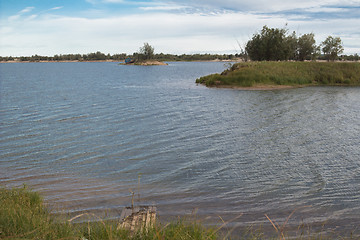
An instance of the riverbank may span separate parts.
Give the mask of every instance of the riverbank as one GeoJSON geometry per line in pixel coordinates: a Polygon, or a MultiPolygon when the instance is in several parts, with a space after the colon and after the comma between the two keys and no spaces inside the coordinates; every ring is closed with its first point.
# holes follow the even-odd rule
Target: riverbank
{"type": "Polygon", "coordinates": [[[234,234],[234,228],[226,226],[231,224],[231,220],[218,226],[207,226],[202,223],[195,216],[178,218],[176,222],[166,224],[157,222],[151,227],[136,229],[131,229],[125,228],[121,219],[117,220],[105,220],[91,213],[84,213],[71,218],[65,213],[60,216],[54,216],[46,207],[40,194],[31,190],[25,187],[9,189],[0,187],[0,239],[15,239],[120,239],[196,239],[200,240],[205,239],[250,239],[254,240],[267,239],[325,239],[356,239],[359,235],[354,225],[354,232],[338,234],[335,231],[331,233],[322,232],[312,232],[311,225],[305,224],[299,225],[296,235],[288,234],[288,229],[287,222],[291,216],[295,211],[291,213],[283,224],[279,225],[265,214],[266,217],[269,221],[270,228],[264,228],[260,226],[249,225],[245,230],[238,234],[234,234]],[[75,221],[78,217],[86,217],[80,222],[75,221]]]}
{"type": "Polygon", "coordinates": [[[209,87],[232,88],[250,90],[268,90],[299,87],[323,85],[350,86],[360,86],[360,63],[354,62],[243,62],[234,64],[220,74],[213,74],[198,78],[195,83],[203,84],[209,87]]]}

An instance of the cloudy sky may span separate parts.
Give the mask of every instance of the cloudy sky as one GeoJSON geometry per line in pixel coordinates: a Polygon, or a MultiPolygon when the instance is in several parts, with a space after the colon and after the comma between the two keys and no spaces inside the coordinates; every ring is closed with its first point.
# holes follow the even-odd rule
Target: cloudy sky
{"type": "Polygon", "coordinates": [[[143,43],[147,42],[154,46],[156,52],[180,54],[185,53],[234,53],[239,52],[239,45],[243,45],[258,31],[265,25],[269,27],[280,28],[287,27],[291,32],[296,31],[298,35],[314,32],[318,45],[329,35],[341,37],[343,42],[346,54],[360,53],[360,0],[246,0],[0,0],[0,56],[29,56],[34,54],[52,56],[56,54],[101,52],[106,53],[126,53],[130,54],[139,50],[143,43]]]}

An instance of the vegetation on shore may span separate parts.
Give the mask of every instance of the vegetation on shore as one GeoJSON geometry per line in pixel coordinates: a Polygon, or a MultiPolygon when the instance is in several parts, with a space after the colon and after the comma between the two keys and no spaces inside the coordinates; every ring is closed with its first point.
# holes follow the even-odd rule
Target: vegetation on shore
{"type": "Polygon", "coordinates": [[[316,46],[315,36],[312,32],[298,37],[295,32],[289,35],[286,28],[281,29],[264,26],[260,32],[253,35],[252,39],[247,42],[245,48],[242,49],[244,62],[231,65],[224,71],[220,74],[214,74],[202,77],[196,80],[196,83],[204,84],[209,87],[213,86],[226,87],[252,87],[265,89],[280,88],[284,86],[296,87],[297,86],[322,85],[360,85],[360,64],[356,62],[352,63],[346,62],[335,62],[335,60],[339,60],[339,56],[344,50],[341,39],[337,37],[328,36],[320,45],[316,46]],[[320,49],[323,53],[323,57],[328,62],[315,62],[321,55],[320,49]],[[314,60],[311,62],[305,62],[305,60],[314,60]],[[249,59],[254,62],[248,62],[249,59]]]}
{"type": "MultiPolygon", "coordinates": [[[[99,51],[93,53],[83,54],[59,54],[52,56],[33,55],[31,56],[0,56],[0,62],[61,62],[72,61],[77,62],[100,61],[112,61],[119,62],[123,61],[127,58],[137,58],[137,53],[129,54],[124,53],[118,54],[106,54],[99,51]]],[[[153,59],[160,61],[178,62],[179,61],[189,62],[194,61],[236,61],[244,57],[244,55],[240,53],[234,54],[211,54],[207,53],[201,54],[200,53],[194,54],[179,54],[155,53],[153,59]]],[[[342,55],[338,57],[338,61],[359,61],[360,57],[357,53],[353,55],[342,55]]],[[[326,60],[325,55],[321,55],[316,59],[321,60],[326,60]]]]}
{"type": "Polygon", "coordinates": [[[209,87],[217,86],[238,87],[275,86],[286,85],[296,87],[305,86],[328,85],[355,86],[360,86],[360,63],[342,62],[243,62],[232,65],[220,74],[213,74],[196,79],[196,83],[204,84],[209,87]]]}
{"type": "Polygon", "coordinates": [[[359,54],[349,55],[344,55],[338,56],[344,51],[340,37],[334,37],[330,36],[318,46],[315,43],[315,35],[311,33],[297,37],[295,32],[287,36],[288,31],[285,27],[281,29],[264,26],[262,30],[258,33],[254,34],[252,39],[247,42],[244,48],[239,44],[240,52],[235,54],[184,54],[178,55],[174,54],[154,53],[154,47],[147,43],[142,46],[139,51],[132,54],[120,53],[122,54],[105,54],[99,51],[93,53],[83,54],[63,54],[51,56],[41,56],[37,55],[27,56],[0,56],[0,62],[50,62],[73,61],[123,61],[128,58],[138,62],[148,60],[152,60],[160,62],[167,61],[235,61],[242,60],[246,61],[249,59],[256,61],[262,61],[295,60],[299,61],[310,60],[319,60],[360,61],[359,54]]]}
{"type": "MultiPolygon", "coordinates": [[[[138,53],[128,54],[124,53],[118,54],[107,54],[97,51],[97,52],[85,54],[59,54],[52,56],[42,56],[38,55],[26,56],[0,56],[0,62],[40,62],[44,61],[49,62],[75,61],[76,62],[99,61],[115,61],[119,62],[123,61],[127,58],[138,59],[138,53]]],[[[173,61],[171,62],[180,61],[211,61],[218,60],[222,61],[235,60],[241,56],[238,54],[182,54],[181,55],[161,53],[155,53],[153,59],[159,61],[173,61]]],[[[354,60],[358,60],[360,56],[352,56],[346,56],[347,59],[349,57],[354,60]]]]}
{"type": "Polygon", "coordinates": [[[245,60],[249,58],[254,61],[280,61],[293,60],[297,61],[312,60],[318,59],[321,54],[321,50],[322,50],[324,58],[329,61],[334,61],[339,59],[339,54],[343,53],[344,50],[342,40],[338,37],[328,36],[320,45],[316,45],[315,37],[315,33],[304,34],[298,37],[295,31],[288,35],[288,29],[284,28],[281,29],[277,28],[270,28],[265,25],[259,33],[254,34],[252,38],[246,43],[244,55],[246,56],[245,60]]]}
{"type": "Polygon", "coordinates": [[[0,188],[0,239],[85,239],[89,240],[106,239],[142,239],[146,240],[157,239],[217,239],[216,231],[212,228],[206,228],[200,224],[195,222],[189,222],[182,220],[164,225],[158,224],[147,230],[131,232],[130,230],[119,228],[119,221],[113,220],[106,220],[90,221],[79,223],[74,223],[70,220],[64,220],[58,219],[47,210],[40,195],[36,192],[31,191],[25,187],[21,188],[16,188],[12,189],[0,188]]]}
{"type": "MultiPolygon", "coordinates": [[[[267,239],[279,239],[281,240],[290,239],[285,232],[286,223],[294,212],[288,217],[282,226],[274,222],[266,215],[270,226],[274,227],[274,234],[270,235],[264,233],[261,229],[250,226],[240,235],[232,235],[233,229],[221,232],[222,228],[228,223],[224,222],[221,227],[206,227],[195,219],[180,219],[173,223],[169,223],[165,225],[158,223],[149,229],[131,231],[127,229],[119,228],[119,220],[103,220],[93,221],[89,220],[81,223],[73,223],[72,219],[64,220],[54,216],[46,208],[40,195],[36,192],[31,191],[25,186],[22,188],[14,188],[12,189],[0,188],[0,239],[85,239],[89,240],[96,239],[142,239],[146,240],[159,239],[179,239],[188,240],[230,239],[250,239],[254,240],[267,239]]],[[[297,236],[291,236],[291,239],[355,239],[359,236],[354,232],[349,233],[348,236],[341,236],[332,234],[328,235],[321,233],[312,233],[308,232],[309,229],[300,230],[297,236]]]]}

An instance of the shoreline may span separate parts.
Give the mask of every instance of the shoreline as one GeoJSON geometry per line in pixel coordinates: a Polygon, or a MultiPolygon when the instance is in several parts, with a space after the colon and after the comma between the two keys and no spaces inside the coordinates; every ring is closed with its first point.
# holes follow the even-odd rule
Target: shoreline
{"type": "MultiPolygon", "coordinates": [[[[66,63],[85,62],[118,62],[119,64],[128,65],[137,65],[135,64],[125,64],[125,60],[91,60],[87,61],[75,60],[67,60],[51,61],[47,60],[33,61],[18,61],[13,60],[9,61],[0,61],[0,63],[66,63]]],[[[222,62],[226,63],[231,62],[241,62],[240,60],[236,59],[232,60],[204,60],[184,61],[170,61],[164,60],[166,61],[160,61],[156,60],[157,62],[161,62],[164,63],[165,66],[167,64],[163,62],[222,62]]]]}
{"type": "Polygon", "coordinates": [[[264,91],[275,90],[290,89],[308,87],[309,85],[296,86],[288,85],[257,85],[249,87],[232,86],[224,85],[216,85],[218,86],[210,87],[211,88],[216,88],[229,89],[238,90],[257,91],[264,91]]]}
{"type": "Polygon", "coordinates": [[[40,61],[0,61],[0,63],[67,63],[84,62],[120,62],[122,61],[114,60],[91,60],[87,61],[73,60],[66,60],[54,61],[42,60],[40,61]]]}

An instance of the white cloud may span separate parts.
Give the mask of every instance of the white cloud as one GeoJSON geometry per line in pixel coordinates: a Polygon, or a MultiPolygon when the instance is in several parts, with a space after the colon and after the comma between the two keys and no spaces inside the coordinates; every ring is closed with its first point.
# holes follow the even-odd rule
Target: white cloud
{"type": "Polygon", "coordinates": [[[31,11],[35,8],[33,7],[26,7],[26,8],[20,11],[19,14],[23,14],[31,11]]]}
{"type": "Polygon", "coordinates": [[[22,15],[15,15],[8,17],[9,22],[10,21],[14,21],[18,20],[21,16],[22,15]]]}
{"type": "Polygon", "coordinates": [[[39,16],[37,14],[33,14],[31,15],[25,19],[27,20],[25,21],[29,21],[39,16]]]}
{"type": "MultiPolygon", "coordinates": [[[[189,7],[200,8],[206,7],[210,9],[225,9],[244,12],[248,12],[249,11],[261,13],[269,12],[287,11],[297,9],[304,9],[303,10],[312,8],[315,9],[332,6],[348,6],[359,7],[359,0],[324,0],[320,1],[308,0],[302,0],[300,3],[299,0],[270,0],[272,1],[264,0],[203,0],[199,0],[195,1],[191,0],[174,0],[171,2],[181,4],[189,7]]],[[[169,2],[166,0],[162,1],[165,2],[169,2]]]]}
{"type": "Polygon", "coordinates": [[[49,10],[58,10],[63,8],[63,6],[57,6],[59,7],[54,7],[49,10]]]}
{"type": "Polygon", "coordinates": [[[337,19],[324,21],[320,20],[309,21],[300,19],[290,19],[281,15],[260,15],[253,13],[244,13],[232,11],[220,11],[209,14],[196,13],[186,14],[159,12],[154,13],[150,11],[144,14],[135,14],[112,17],[103,17],[94,19],[75,17],[66,17],[53,15],[31,16],[21,24],[10,21],[6,24],[0,25],[0,35],[3,43],[0,47],[0,56],[14,56],[38,54],[43,55],[49,55],[71,53],[86,53],[100,51],[107,53],[119,53],[123,52],[130,53],[137,51],[144,42],[148,42],[155,47],[155,52],[174,53],[217,52],[222,53],[235,52],[239,50],[237,40],[242,44],[249,40],[255,32],[260,30],[263,25],[282,28],[287,23],[290,31],[296,31],[301,34],[314,32],[318,44],[329,35],[339,36],[343,39],[346,53],[360,53],[359,34],[354,34],[354,29],[358,29],[360,19],[337,19]]]}
{"type": "Polygon", "coordinates": [[[126,1],[122,0],[103,0],[103,2],[108,3],[123,3],[126,1]]]}
{"type": "Polygon", "coordinates": [[[16,15],[13,15],[9,17],[8,18],[9,21],[15,21],[19,19],[20,19],[21,16],[27,13],[32,11],[35,8],[33,7],[27,7],[17,13],[16,15]]]}
{"type": "Polygon", "coordinates": [[[147,11],[162,11],[177,10],[184,9],[187,7],[181,6],[150,6],[148,7],[139,7],[139,9],[147,11]]]}

